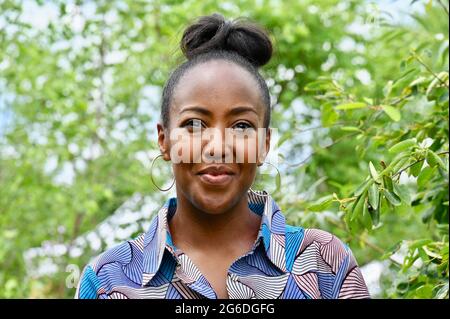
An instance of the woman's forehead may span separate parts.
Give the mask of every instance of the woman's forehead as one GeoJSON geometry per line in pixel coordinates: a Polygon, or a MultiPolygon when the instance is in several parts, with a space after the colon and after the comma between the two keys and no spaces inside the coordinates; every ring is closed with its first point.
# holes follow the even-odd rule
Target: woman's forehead
{"type": "Polygon", "coordinates": [[[206,107],[213,104],[217,106],[228,107],[231,105],[245,105],[255,107],[258,112],[263,112],[261,94],[257,82],[249,72],[236,64],[221,60],[214,60],[197,65],[186,72],[182,77],[178,83],[174,93],[173,104],[175,112],[185,105],[201,105],[206,107]]]}

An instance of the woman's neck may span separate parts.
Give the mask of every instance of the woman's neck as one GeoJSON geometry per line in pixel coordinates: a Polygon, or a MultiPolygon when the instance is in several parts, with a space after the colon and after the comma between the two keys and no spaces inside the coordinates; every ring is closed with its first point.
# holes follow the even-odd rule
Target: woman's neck
{"type": "Polygon", "coordinates": [[[251,211],[248,206],[248,200],[246,195],[241,198],[227,211],[220,214],[214,214],[203,212],[194,206],[186,197],[179,193],[177,197],[177,208],[175,213],[169,222],[170,231],[175,245],[183,249],[183,246],[195,249],[207,250],[208,248],[215,249],[222,247],[225,248],[238,242],[255,240],[260,227],[261,217],[251,211]]]}

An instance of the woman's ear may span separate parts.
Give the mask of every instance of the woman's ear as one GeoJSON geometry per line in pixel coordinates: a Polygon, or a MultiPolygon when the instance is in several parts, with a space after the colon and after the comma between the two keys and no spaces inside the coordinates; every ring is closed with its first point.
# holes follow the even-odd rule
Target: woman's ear
{"type": "Polygon", "coordinates": [[[257,166],[262,166],[268,153],[269,153],[270,148],[271,132],[271,128],[267,128],[265,131],[265,135],[263,136],[264,140],[263,138],[264,147],[261,148],[262,150],[263,151],[259,154],[257,166]]]}
{"type": "Polygon", "coordinates": [[[170,159],[170,149],[169,136],[167,131],[162,124],[158,123],[157,125],[158,139],[159,148],[164,160],[169,161],[170,159]]]}

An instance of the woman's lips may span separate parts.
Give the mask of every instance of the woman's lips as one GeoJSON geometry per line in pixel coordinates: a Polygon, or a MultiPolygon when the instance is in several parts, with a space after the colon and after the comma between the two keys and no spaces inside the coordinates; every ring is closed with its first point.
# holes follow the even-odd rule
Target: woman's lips
{"type": "Polygon", "coordinates": [[[199,175],[199,176],[202,181],[208,184],[215,185],[224,185],[228,183],[233,179],[232,175],[228,174],[220,174],[214,175],[206,173],[202,174],[199,175]]]}

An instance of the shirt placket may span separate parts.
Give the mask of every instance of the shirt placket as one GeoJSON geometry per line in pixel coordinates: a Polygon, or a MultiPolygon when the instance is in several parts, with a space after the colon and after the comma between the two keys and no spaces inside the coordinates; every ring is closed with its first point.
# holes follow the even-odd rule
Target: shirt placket
{"type": "MultiPolygon", "coordinates": [[[[188,256],[181,251],[181,250],[174,246],[171,241],[166,244],[166,248],[172,255],[176,261],[177,265],[175,269],[175,274],[181,281],[183,283],[191,289],[206,298],[217,299],[217,296],[212,287],[207,280],[188,256]],[[189,275],[189,273],[183,268],[182,263],[178,257],[183,253],[189,262],[189,266],[194,268],[194,270],[200,274],[200,277],[196,279],[189,275]]],[[[169,231],[167,238],[171,238],[169,231]]]]}
{"type": "MultiPolygon", "coordinates": [[[[261,242],[262,238],[261,236],[258,236],[253,245],[251,250],[244,255],[235,260],[232,264],[229,269],[232,269],[235,263],[238,263],[241,259],[245,259],[254,254],[256,251],[261,242]]],[[[230,270],[228,273],[228,276],[229,280],[236,282],[240,282],[240,276],[230,270]]],[[[232,287],[229,284],[228,279],[227,281],[227,292],[232,291],[232,287]]],[[[239,295],[238,292],[234,292],[236,293],[228,294],[231,295],[239,295]]]]}

